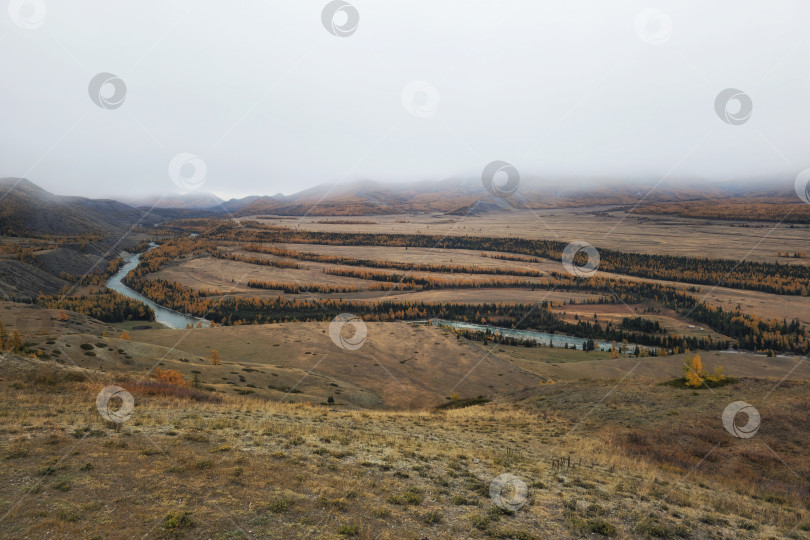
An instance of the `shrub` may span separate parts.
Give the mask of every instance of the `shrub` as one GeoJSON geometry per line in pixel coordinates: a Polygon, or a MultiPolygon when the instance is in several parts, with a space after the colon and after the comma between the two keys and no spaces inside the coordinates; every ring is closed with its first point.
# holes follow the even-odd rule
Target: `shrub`
{"type": "Polygon", "coordinates": [[[69,477],[64,477],[55,481],[52,485],[53,488],[60,491],[65,492],[69,491],[72,485],[72,479],[69,477]]]}
{"type": "Polygon", "coordinates": [[[19,332],[15,329],[12,333],[10,338],[4,343],[4,347],[14,352],[20,352],[24,350],[25,346],[23,342],[22,337],[19,332]]]}
{"type": "Polygon", "coordinates": [[[29,379],[31,383],[42,386],[55,386],[58,382],[58,378],[56,373],[52,371],[42,369],[34,373],[29,379]]]}
{"type": "Polygon", "coordinates": [[[647,537],[662,538],[689,537],[691,532],[683,525],[678,525],[674,526],[668,523],[665,523],[653,518],[649,518],[640,522],[635,529],[637,533],[647,537]]]}
{"type": "Polygon", "coordinates": [[[704,379],[702,376],[703,371],[702,360],[698,352],[693,358],[689,366],[684,365],[684,372],[687,386],[696,387],[702,386],[704,379]]]}
{"type": "Polygon", "coordinates": [[[79,521],[80,517],[74,510],[68,509],[63,508],[58,510],[56,514],[57,518],[63,521],[72,522],[79,521]]]}
{"type": "Polygon", "coordinates": [[[391,516],[391,511],[387,508],[382,507],[374,510],[373,513],[376,517],[382,518],[386,518],[391,516]]]}
{"type": "Polygon", "coordinates": [[[195,389],[188,386],[181,386],[160,381],[150,380],[135,382],[124,382],[119,385],[134,394],[162,396],[168,396],[202,402],[218,403],[222,401],[221,397],[204,391],[195,389]]]}
{"type": "Polygon", "coordinates": [[[175,370],[163,370],[160,368],[155,368],[154,372],[153,374],[156,380],[170,384],[181,386],[186,386],[187,383],[182,374],[175,370]]]}
{"type": "Polygon", "coordinates": [[[27,457],[29,455],[29,451],[23,447],[21,442],[18,442],[8,450],[5,455],[5,459],[15,459],[27,457]]]}
{"type": "Polygon", "coordinates": [[[352,524],[346,524],[338,527],[338,534],[345,536],[359,536],[359,526],[352,524]]]}
{"type": "Polygon", "coordinates": [[[714,370],[712,375],[705,375],[705,378],[708,383],[720,383],[725,382],[727,378],[724,374],[724,370],[723,366],[715,366],[714,370]]]}
{"type": "Polygon", "coordinates": [[[194,523],[190,517],[190,512],[186,511],[175,513],[170,513],[166,515],[163,521],[163,529],[171,531],[175,531],[182,529],[194,527],[194,523]]]}
{"type": "Polygon", "coordinates": [[[587,523],[587,528],[590,532],[602,535],[603,536],[612,537],[616,535],[617,531],[615,526],[611,523],[600,519],[595,519],[597,520],[592,520],[587,523]]]}
{"type": "Polygon", "coordinates": [[[390,496],[387,500],[388,504],[401,505],[421,505],[422,499],[420,492],[414,488],[410,488],[401,496],[390,496]]]}
{"type": "Polygon", "coordinates": [[[708,374],[704,371],[700,354],[696,353],[688,366],[684,364],[684,382],[685,386],[696,388],[706,385],[711,387],[720,386],[726,381],[726,376],[724,375],[722,366],[715,366],[714,370],[712,374],[708,374]]]}
{"type": "Polygon", "coordinates": [[[71,370],[66,372],[64,376],[64,380],[70,382],[83,382],[88,378],[85,372],[76,370],[71,370]]]}
{"type": "Polygon", "coordinates": [[[442,521],[442,517],[441,513],[437,510],[431,510],[422,516],[425,523],[429,525],[434,525],[439,523],[442,521]]]}
{"type": "Polygon", "coordinates": [[[347,508],[347,501],[342,498],[331,499],[324,495],[320,495],[316,501],[319,506],[326,508],[333,508],[339,511],[345,511],[347,508]]]}
{"type": "Polygon", "coordinates": [[[268,510],[274,513],[278,514],[285,513],[291,506],[293,501],[290,499],[281,497],[273,500],[268,504],[268,510]]]}
{"type": "Polygon", "coordinates": [[[488,516],[475,514],[470,516],[470,520],[473,527],[480,530],[487,530],[491,522],[491,518],[488,516]]]}

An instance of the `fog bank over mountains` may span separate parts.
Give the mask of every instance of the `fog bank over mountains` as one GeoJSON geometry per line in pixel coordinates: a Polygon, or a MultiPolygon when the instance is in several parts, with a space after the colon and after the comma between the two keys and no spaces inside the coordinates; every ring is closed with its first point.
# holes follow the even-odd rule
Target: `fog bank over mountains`
{"type": "Polygon", "coordinates": [[[361,22],[351,36],[337,37],[322,25],[324,3],[247,1],[225,8],[209,0],[145,1],[111,7],[97,1],[91,10],[50,2],[42,27],[25,29],[0,16],[4,47],[16,52],[0,56],[0,69],[10,84],[0,86],[4,129],[0,130],[0,175],[30,178],[49,191],[97,198],[142,197],[174,190],[168,167],[177,155],[193,154],[205,164],[204,190],[229,197],[297,192],[323,183],[476,177],[493,159],[512,163],[526,179],[534,175],[557,180],[635,178],[653,184],[662,177],[727,181],[738,178],[792,178],[810,166],[807,157],[810,78],[807,74],[809,2],[795,0],[768,3],[751,0],[666,4],[651,12],[647,3],[631,2],[618,6],[595,0],[580,2],[460,2],[354,3],[361,22]],[[107,83],[88,96],[100,74],[111,73],[120,88],[107,83]],[[114,108],[101,106],[115,96],[114,108]]]}
{"type": "Polygon", "coordinates": [[[654,201],[670,201],[725,197],[750,196],[780,197],[794,203],[793,179],[775,180],[706,181],[702,180],[658,180],[654,182],[638,180],[593,180],[571,179],[566,180],[520,179],[517,191],[510,197],[497,197],[486,190],[480,178],[451,178],[438,181],[378,182],[370,180],[325,184],[288,194],[261,195],[257,194],[226,199],[210,192],[170,193],[145,197],[120,197],[119,200],[133,206],[165,208],[198,208],[236,212],[248,208],[270,207],[301,203],[324,204],[355,199],[377,204],[382,207],[388,204],[415,202],[428,198],[438,205],[443,201],[450,204],[459,197],[476,197],[482,199],[511,199],[512,207],[528,203],[533,207],[597,204],[601,196],[606,204],[616,203],[627,204],[637,200],[654,201]]]}
{"type": "Polygon", "coordinates": [[[523,209],[576,208],[594,206],[632,207],[638,203],[712,201],[742,200],[772,204],[801,204],[793,189],[792,182],[766,182],[762,181],[701,183],[664,181],[655,184],[640,182],[588,183],[553,185],[529,181],[519,183],[515,192],[508,196],[498,196],[485,189],[480,179],[450,179],[437,182],[420,182],[388,184],[366,181],[317,186],[289,195],[278,194],[270,196],[256,195],[225,200],[203,190],[183,194],[170,193],[141,199],[124,196],[114,199],[99,199],[52,194],[26,179],[0,178],[0,191],[6,194],[0,203],[0,229],[17,234],[28,232],[51,234],[117,230],[135,223],[154,224],[168,219],[190,217],[237,217],[266,214],[295,216],[366,215],[437,212],[452,215],[461,215],[513,211],[523,209]]]}

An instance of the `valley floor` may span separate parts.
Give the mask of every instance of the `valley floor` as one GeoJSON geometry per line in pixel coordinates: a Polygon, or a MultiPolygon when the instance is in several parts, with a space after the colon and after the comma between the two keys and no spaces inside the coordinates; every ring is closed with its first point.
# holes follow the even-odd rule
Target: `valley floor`
{"type": "MultiPolygon", "coordinates": [[[[353,224],[319,218],[259,218],[263,223],[323,231],[426,233],[530,238],[589,239],[604,248],[739,260],[752,245],[762,245],[751,260],[800,265],[791,268],[761,265],[782,277],[782,289],[742,290],[678,282],[677,287],[750,323],[743,333],[720,316],[699,318],[669,296],[672,282],[627,276],[602,287],[598,279],[619,277],[600,271],[593,284],[574,283],[562,273],[560,261],[536,258],[496,258],[498,252],[474,249],[284,243],[250,244],[275,231],[204,220],[174,223],[136,280],[145,296],[224,325],[173,330],[135,314],[103,287],[111,272],[82,278],[85,246],[52,248],[26,258],[8,248],[0,285],[45,307],[0,300],[0,318],[11,335],[0,354],[0,535],[12,537],[273,538],[484,538],[528,540],[552,538],[810,538],[810,426],[810,361],[782,351],[806,351],[803,324],[810,324],[810,297],[791,291],[809,259],[789,256],[805,246],[808,228],[695,220],[666,216],[637,217],[603,207],[476,216],[419,215],[375,216],[353,224]],[[531,328],[616,340],[613,352],[496,343],[486,334],[466,334],[419,323],[441,301],[463,320],[494,326],[518,326],[530,314],[539,318],[531,328]],[[113,384],[132,394],[134,410],[120,425],[105,420],[97,403],[100,392],[113,384]],[[705,374],[722,365],[729,379],[717,387],[686,388],[677,382],[700,346],[701,354],[705,374]],[[366,314],[361,348],[339,345],[356,336],[331,333],[330,321],[347,306],[366,314]],[[513,509],[500,504],[492,482],[506,474],[525,484],[526,493],[507,487],[513,509]],[[718,350],[751,335],[759,353],[718,350]],[[749,412],[724,424],[724,411],[742,401],[749,412]],[[36,262],[53,274],[50,281],[25,270],[36,262]],[[759,423],[751,438],[739,436],[746,421],[759,423]],[[55,276],[56,268],[75,262],[74,275],[55,276]],[[642,348],[632,355],[634,343],[658,343],[658,350],[642,348]],[[404,271],[412,281],[387,276],[404,271]],[[501,307],[519,304],[518,315],[501,307]],[[77,285],[62,297],[65,283],[77,285]]],[[[694,262],[726,285],[721,262],[694,262]]],[[[733,286],[757,286],[755,275],[733,286]]]]}

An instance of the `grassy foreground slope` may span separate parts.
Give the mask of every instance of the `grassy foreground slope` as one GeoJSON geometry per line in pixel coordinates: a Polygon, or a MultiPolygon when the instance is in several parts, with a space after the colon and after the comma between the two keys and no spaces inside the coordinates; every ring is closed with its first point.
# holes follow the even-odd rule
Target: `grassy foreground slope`
{"type": "Polygon", "coordinates": [[[327,322],[251,325],[183,330],[157,329],[158,323],[139,321],[113,325],[70,311],[50,310],[24,304],[0,301],[0,319],[9,331],[19,331],[29,353],[65,366],[96,370],[103,373],[145,379],[152,375],[155,368],[177,371],[190,383],[196,380],[198,387],[214,392],[280,401],[324,403],[331,396],[340,407],[419,409],[444,403],[451,394],[472,398],[536,386],[542,378],[495,355],[488,354],[475,343],[456,338],[443,329],[402,323],[368,323],[368,337],[359,351],[340,350],[330,339],[327,322]],[[219,365],[212,365],[210,359],[213,349],[222,357],[219,365]],[[121,339],[123,329],[127,331],[128,339],[121,339]]]}
{"type": "Polygon", "coordinates": [[[0,476],[0,525],[9,537],[49,537],[374,538],[557,538],[578,537],[809,538],[807,446],[810,436],[806,423],[808,383],[786,382],[773,392],[774,381],[747,380],[712,391],[691,391],[633,381],[570,382],[548,385],[466,408],[412,412],[343,410],[322,406],[271,402],[238,396],[164,391],[153,394],[119,376],[6,354],[0,365],[0,476]],[[758,405],[764,421],[754,439],[734,439],[723,429],[719,417],[726,404],[742,396],[758,405]],[[114,383],[130,387],[135,395],[134,415],[118,429],[104,422],[94,404],[101,387],[114,383]],[[496,507],[489,496],[490,481],[505,472],[525,480],[529,494],[524,506],[510,515],[496,507]]]}

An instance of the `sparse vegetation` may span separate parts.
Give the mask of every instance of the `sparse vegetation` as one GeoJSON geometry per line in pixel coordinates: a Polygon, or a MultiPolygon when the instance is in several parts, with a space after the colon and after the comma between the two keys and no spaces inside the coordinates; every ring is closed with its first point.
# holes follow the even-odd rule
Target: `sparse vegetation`
{"type": "MultiPolygon", "coordinates": [[[[198,326],[183,337],[133,322],[152,319],[151,309],[104,289],[105,279],[123,263],[118,258],[84,278],[63,273],[78,285],[70,294],[30,296],[28,304],[0,302],[0,424],[1,524],[13,536],[96,537],[114,531],[122,537],[224,537],[494,538],[528,540],[551,537],[740,538],[807,537],[808,485],[807,377],[804,366],[783,355],[810,351],[803,311],[790,321],[779,312],[780,301],[801,307],[810,283],[805,253],[795,247],[778,253],[779,264],[675,255],[601,249],[603,273],[577,279],[558,268],[563,242],[514,237],[386,232],[385,221],[364,223],[382,232],[319,232],[271,225],[195,217],[134,231],[161,244],[144,254],[125,282],[160,304],[213,321],[213,329],[198,326]],[[736,439],[720,422],[724,405],[745,397],[761,409],[762,429],[751,440],[736,439]],[[119,425],[100,416],[95,402],[101,387],[117,385],[134,396],[134,413],[119,425]],[[360,316],[369,337],[359,353],[336,345],[328,324],[342,311],[360,316]],[[489,491],[494,477],[514,473],[527,484],[528,498],[517,510],[497,506],[489,491]],[[422,324],[431,317],[553,335],[544,345],[484,328],[456,329],[422,324]],[[723,308],[703,285],[719,284],[728,299],[744,290],[753,294],[723,308]],[[582,339],[571,349],[561,333],[582,339]]],[[[4,255],[29,265],[56,240],[39,237],[4,255]]],[[[355,220],[320,220],[322,225],[353,224],[355,220]]]]}

